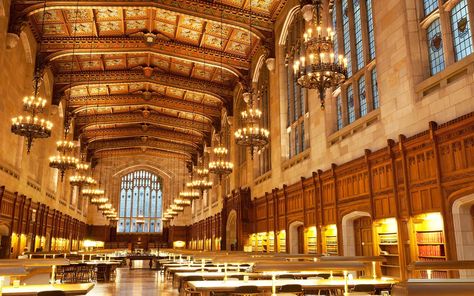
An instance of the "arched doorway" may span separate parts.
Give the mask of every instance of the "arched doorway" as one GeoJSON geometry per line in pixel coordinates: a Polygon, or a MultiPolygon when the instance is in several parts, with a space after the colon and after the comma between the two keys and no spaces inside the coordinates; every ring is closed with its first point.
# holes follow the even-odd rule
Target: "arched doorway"
{"type": "MultiPolygon", "coordinates": [[[[455,201],[452,208],[456,245],[457,257],[458,260],[474,260],[474,193],[460,198],[455,201]]],[[[460,271],[460,278],[466,278],[474,276],[474,271],[469,271],[460,271]]]]}
{"type": "Polygon", "coordinates": [[[290,254],[303,254],[304,252],[304,224],[300,221],[293,221],[289,226],[289,250],[290,254]]]}
{"type": "Polygon", "coordinates": [[[228,216],[226,226],[226,250],[236,250],[237,248],[237,223],[236,225],[237,219],[237,213],[235,210],[231,210],[231,211],[228,216]]]}
{"type": "Polygon", "coordinates": [[[346,215],[342,218],[343,250],[344,256],[373,256],[372,224],[372,219],[369,213],[360,211],[355,211],[346,215]]]}
{"type": "Polygon", "coordinates": [[[0,224],[0,259],[5,259],[9,258],[10,254],[11,238],[9,228],[8,226],[4,224],[0,224]]]}

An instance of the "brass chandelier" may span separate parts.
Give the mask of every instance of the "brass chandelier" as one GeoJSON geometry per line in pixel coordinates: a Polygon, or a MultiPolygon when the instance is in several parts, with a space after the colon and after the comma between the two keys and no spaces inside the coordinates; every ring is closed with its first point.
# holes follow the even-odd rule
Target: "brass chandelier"
{"type": "Polygon", "coordinates": [[[190,182],[189,182],[185,185],[190,189],[198,190],[202,193],[207,190],[212,188],[213,184],[213,182],[208,180],[209,176],[209,169],[208,169],[204,166],[203,161],[202,161],[201,165],[195,168],[190,182]]]}
{"type": "Polygon", "coordinates": [[[34,139],[50,138],[51,134],[51,130],[54,125],[49,121],[37,115],[44,113],[45,110],[46,100],[39,97],[39,89],[42,82],[45,68],[45,65],[40,55],[41,51],[43,38],[45,21],[46,1],[44,1],[43,8],[43,14],[41,24],[41,33],[36,56],[36,63],[34,71],[33,88],[33,96],[28,96],[23,98],[23,110],[29,114],[24,116],[22,115],[12,118],[11,132],[26,139],[27,147],[27,152],[29,155],[34,139]]]}
{"type": "Polygon", "coordinates": [[[209,172],[218,175],[220,182],[223,176],[226,176],[232,173],[234,167],[233,163],[227,160],[228,154],[228,150],[222,143],[222,133],[220,137],[219,143],[213,150],[213,154],[214,160],[209,163],[209,172]]]}
{"type": "Polygon", "coordinates": [[[257,102],[259,99],[259,94],[254,92],[253,89],[243,93],[243,99],[247,106],[245,110],[240,113],[241,118],[242,126],[234,133],[236,144],[244,146],[250,147],[251,156],[253,160],[255,148],[260,148],[264,146],[269,143],[269,137],[270,133],[267,129],[262,126],[260,122],[261,120],[262,112],[257,106],[257,102]]]}
{"type": "Polygon", "coordinates": [[[326,30],[322,26],[322,0],[300,0],[301,10],[304,19],[309,25],[303,35],[303,41],[296,51],[299,55],[295,54],[293,68],[297,83],[304,88],[317,90],[319,94],[321,105],[321,109],[324,109],[325,99],[325,91],[332,87],[337,87],[347,79],[347,60],[341,55],[336,57],[334,51],[334,39],[335,33],[330,26],[326,30]]]}
{"type": "MultiPolygon", "coordinates": [[[[73,156],[72,154],[76,146],[76,142],[66,140],[56,141],[56,149],[59,154],[49,158],[49,166],[59,170],[61,174],[61,179],[62,181],[67,170],[75,169],[79,163],[79,159],[73,156]]],[[[64,136],[67,137],[67,131],[64,136]]]]}
{"type": "Polygon", "coordinates": [[[89,173],[90,163],[84,162],[79,162],[76,167],[75,172],[75,174],[69,178],[69,181],[72,186],[82,187],[87,186],[95,185],[97,183],[95,179],[90,176],[89,177],[89,173]]]}

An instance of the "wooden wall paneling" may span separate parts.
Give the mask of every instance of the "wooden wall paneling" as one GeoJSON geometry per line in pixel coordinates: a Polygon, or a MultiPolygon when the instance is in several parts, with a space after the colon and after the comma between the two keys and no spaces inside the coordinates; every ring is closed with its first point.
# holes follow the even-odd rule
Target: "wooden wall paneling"
{"type": "MultiPolygon", "coordinates": [[[[406,154],[404,150],[404,142],[406,141],[406,137],[403,135],[399,135],[399,149],[401,157],[401,161],[403,177],[404,191],[404,200],[407,206],[408,214],[410,216],[412,216],[412,209],[410,192],[409,179],[407,171],[407,167],[406,154]]],[[[399,171],[396,172],[399,173],[399,171]]]]}
{"type": "Polygon", "coordinates": [[[317,245],[318,252],[322,252],[322,225],[324,220],[323,213],[323,194],[322,177],[321,179],[322,174],[322,170],[317,170],[317,172],[312,172],[314,187],[315,185],[315,221],[316,225],[317,245]]]}
{"type": "Polygon", "coordinates": [[[289,239],[288,220],[288,200],[287,187],[289,187],[285,184],[283,184],[283,191],[282,189],[283,195],[283,203],[284,207],[283,209],[284,215],[283,219],[284,223],[283,225],[284,225],[283,229],[285,230],[286,253],[289,253],[289,249],[290,243],[289,239]]]}
{"type": "Polygon", "coordinates": [[[371,154],[371,152],[369,149],[365,149],[364,152],[365,156],[365,160],[367,168],[368,184],[368,192],[370,204],[371,211],[370,212],[372,220],[376,217],[375,213],[374,200],[374,196],[372,187],[373,181],[372,174],[371,163],[369,158],[371,154]]]}
{"type": "Polygon", "coordinates": [[[15,218],[17,215],[17,210],[18,194],[16,191],[14,194],[12,212],[10,220],[10,237],[15,231],[16,233],[15,224],[15,218]]]}
{"type": "MultiPolygon", "coordinates": [[[[432,144],[432,148],[434,153],[435,171],[437,190],[439,194],[441,205],[441,210],[443,217],[444,231],[446,242],[445,246],[445,250],[446,260],[456,260],[457,256],[456,251],[456,239],[454,234],[455,232],[453,220],[452,210],[446,210],[449,208],[448,199],[444,189],[442,188],[441,177],[441,170],[439,154],[439,150],[436,132],[437,127],[437,123],[433,121],[429,121],[429,132],[430,140],[432,144]]],[[[460,159],[464,159],[461,156],[460,159]]],[[[463,169],[464,165],[461,166],[463,169]]]]}
{"type": "Polygon", "coordinates": [[[3,198],[5,190],[5,186],[0,186],[0,215],[3,211],[3,198]]]}
{"type": "Polygon", "coordinates": [[[279,252],[280,243],[278,237],[279,233],[280,233],[279,223],[279,219],[278,198],[278,191],[275,187],[274,189],[273,187],[271,197],[272,197],[273,205],[273,222],[274,236],[275,236],[274,240],[274,244],[275,252],[279,252]]]}

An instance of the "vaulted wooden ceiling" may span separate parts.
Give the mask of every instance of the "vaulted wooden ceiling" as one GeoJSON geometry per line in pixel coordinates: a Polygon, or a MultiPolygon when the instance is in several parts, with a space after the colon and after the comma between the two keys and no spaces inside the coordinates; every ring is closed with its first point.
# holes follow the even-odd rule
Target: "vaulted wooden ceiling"
{"type": "Polygon", "coordinates": [[[10,31],[27,24],[41,44],[41,61],[50,67],[55,76],[53,104],[67,99],[69,111],[74,115],[74,133],[88,143],[88,149],[93,157],[105,157],[110,152],[133,156],[147,151],[156,155],[173,155],[179,158],[191,158],[202,146],[203,141],[209,140],[213,125],[219,125],[222,107],[232,113],[233,91],[237,83],[245,79],[250,71],[251,58],[272,36],[273,22],[286,1],[270,0],[198,0],[122,1],[118,0],[100,1],[87,0],[75,1],[14,1],[10,22],[10,31]]]}

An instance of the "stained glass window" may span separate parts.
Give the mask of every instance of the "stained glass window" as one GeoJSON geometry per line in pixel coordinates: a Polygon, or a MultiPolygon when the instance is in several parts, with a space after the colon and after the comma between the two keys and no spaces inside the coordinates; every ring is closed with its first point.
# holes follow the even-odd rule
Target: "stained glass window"
{"type": "Polygon", "coordinates": [[[472,36],[470,28],[468,11],[467,0],[461,0],[451,11],[451,24],[454,47],[455,55],[455,60],[458,61],[462,59],[468,55],[472,53],[473,49],[472,42],[472,36]]]}
{"type": "Polygon", "coordinates": [[[351,123],[355,121],[355,108],[354,103],[353,90],[352,85],[349,85],[347,89],[347,101],[348,115],[348,119],[349,123],[351,123]]]}
{"type": "Polygon", "coordinates": [[[364,65],[363,47],[362,34],[361,13],[360,4],[360,0],[353,0],[354,17],[355,31],[355,40],[356,56],[356,60],[357,70],[361,69],[364,65]]]}
{"type": "Polygon", "coordinates": [[[303,151],[306,147],[304,140],[306,131],[302,126],[304,123],[304,116],[307,112],[307,90],[299,86],[295,79],[292,65],[295,59],[297,59],[300,55],[298,48],[299,40],[304,29],[305,25],[304,20],[300,15],[296,15],[289,29],[286,41],[287,71],[287,116],[288,140],[288,159],[303,151]]]}
{"type": "Polygon", "coordinates": [[[437,9],[438,5],[438,0],[423,0],[424,8],[424,10],[425,16],[431,14],[433,11],[437,9]]]}
{"type": "Polygon", "coordinates": [[[343,0],[342,2],[343,24],[343,30],[344,50],[345,56],[347,60],[348,66],[347,65],[348,75],[349,77],[352,76],[352,72],[351,51],[351,40],[350,36],[349,19],[349,13],[348,2],[347,0],[343,0]]]}
{"type": "MultiPolygon", "coordinates": [[[[334,32],[337,32],[337,3],[335,0],[331,14],[332,22],[332,28],[334,32]]],[[[338,56],[338,45],[337,38],[334,38],[334,52],[335,56],[338,56]]]]}
{"type": "Polygon", "coordinates": [[[342,109],[342,101],[340,93],[337,97],[336,101],[337,115],[337,128],[338,130],[342,128],[343,126],[342,109]]]}
{"type": "Polygon", "coordinates": [[[379,97],[377,79],[377,73],[375,67],[371,72],[372,91],[373,107],[375,109],[379,107],[379,97]]]}
{"type": "Polygon", "coordinates": [[[360,115],[361,117],[366,115],[367,113],[367,103],[366,99],[365,82],[365,76],[363,76],[359,79],[358,84],[358,91],[359,99],[360,115]]]}
{"type": "Polygon", "coordinates": [[[140,170],[128,174],[122,177],[120,195],[119,218],[117,232],[161,232],[162,190],[162,179],[151,172],[140,170]]]}
{"type": "Polygon", "coordinates": [[[429,52],[430,68],[432,76],[433,75],[439,72],[445,68],[445,65],[443,53],[442,37],[441,32],[440,22],[439,18],[431,23],[428,28],[427,33],[427,37],[429,52]]]}
{"type": "Polygon", "coordinates": [[[370,60],[373,60],[375,57],[375,45],[374,28],[372,12],[372,0],[368,0],[366,1],[367,15],[368,35],[369,39],[369,50],[370,60]]]}

